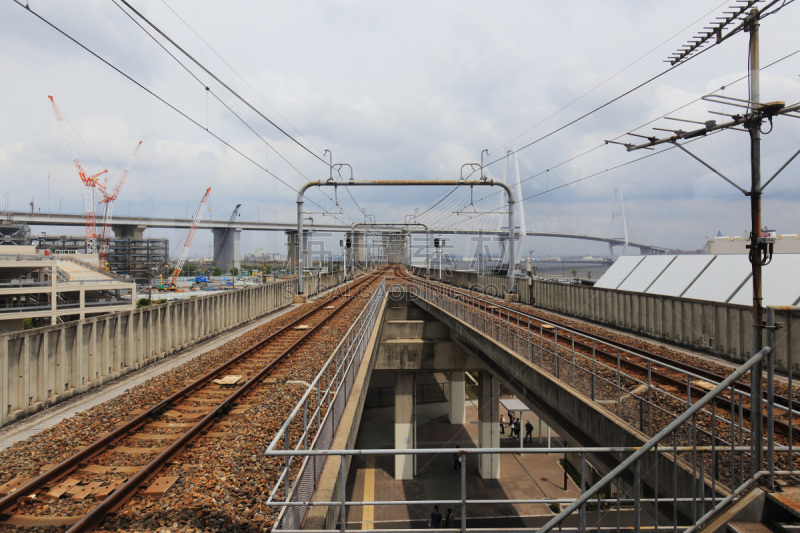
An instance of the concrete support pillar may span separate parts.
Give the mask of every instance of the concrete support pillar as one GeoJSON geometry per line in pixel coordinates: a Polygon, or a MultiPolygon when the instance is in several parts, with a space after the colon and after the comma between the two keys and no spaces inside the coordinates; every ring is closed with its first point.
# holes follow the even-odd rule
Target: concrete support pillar
{"type": "Polygon", "coordinates": [[[455,371],[450,373],[450,378],[449,383],[450,387],[449,418],[451,424],[458,424],[463,425],[465,422],[465,378],[463,372],[455,371]]]}
{"type": "Polygon", "coordinates": [[[357,270],[364,267],[366,259],[366,231],[353,231],[352,248],[353,264],[357,270]]]}
{"type": "MultiPolygon", "coordinates": [[[[499,397],[497,391],[497,383],[494,377],[486,371],[482,371],[479,376],[478,399],[479,439],[478,448],[500,448],[499,429],[499,397]]],[[[500,456],[496,454],[482,454],[479,458],[479,472],[482,479],[498,479],[500,475],[500,456]]]]}
{"type": "Polygon", "coordinates": [[[228,230],[225,228],[212,228],[214,252],[220,247],[220,242],[223,241],[219,252],[219,256],[216,259],[216,266],[218,266],[226,273],[235,267],[239,268],[239,258],[241,257],[240,248],[240,240],[242,229],[232,227],[228,230]]]}
{"type": "Polygon", "coordinates": [[[140,226],[126,225],[112,225],[112,229],[115,238],[122,238],[143,239],[143,233],[147,226],[139,225],[140,226]]]}
{"type": "MultiPolygon", "coordinates": [[[[290,273],[295,274],[297,273],[299,258],[299,243],[296,230],[292,231],[285,231],[287,238],[287,268],[290,273]]],[[[311,260],[311,254],[309,253],[311,244],[311,232],[304,230],[304,243],[306,252],[304,256],[305,264],[304,268],[308,268],[311,260]]]]}
{"type": "Polygon", "coordinates": [[[53,261],[50,270],[50,275],[51,289],[50,294],[51,314],[51,325],[57,325],[57,317],[56,313],[57,307],[58,285],[58,277],[57,272],[58,270],[56,261],[53,261]]]}
{"type": "MultiPolygon", "coordinates": [[[[415,441],[414,434],[414,374],[407,372],[395,372],[395,449],[413,449],[415,441]]],[[[402,480],[413,479],[414,473],[414,458],[410,455],[395,455],[395,479],[402,480]]]]}

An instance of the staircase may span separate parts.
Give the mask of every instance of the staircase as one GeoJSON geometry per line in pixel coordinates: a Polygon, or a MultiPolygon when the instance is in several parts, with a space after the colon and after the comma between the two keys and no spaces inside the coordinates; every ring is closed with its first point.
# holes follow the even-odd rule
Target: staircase
{"type": "Polygon", "coordinates": [[[720,512],[716,519],[712,520],[701,531],[708,533],[800,533],[800,487],[787,487],[780,492],[770,493],[757,486],[749,492],[734,504],[720,512]]]}

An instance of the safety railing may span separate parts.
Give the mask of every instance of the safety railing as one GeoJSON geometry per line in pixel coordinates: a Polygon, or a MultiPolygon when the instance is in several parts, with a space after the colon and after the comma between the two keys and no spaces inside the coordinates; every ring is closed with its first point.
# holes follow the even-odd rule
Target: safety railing
{"type": "MultiPolygon", "coordinates": [[[[486,531],[485,522],[488,517],[479,511],[471,513],[472,506],[488,505],[497,506],[543,504],[552,509],[564,509],[549,519],[539,517],[537,526],[521,527],[517,522],[513,530],[577,532],[594,531],[694,531],[711,516],[713,509],[722,507],[767,475],[760,471],[733,493],[723,496],[707,488],[677,497],[665,498],[663,493],[652,490],[652,472],[657,469],[674,471],[676,478],[685,467],[681,457],[697,452],[710,454],[708,447],[697,450],[693,446],[659,447],[654,445],[645,451],[638,447],[480,448],[316,450],[274,450],[266,453],[277,458],[312,461],[338,460],[340,472],[346,472],[347,461],[354,457],[366,459],[370,457],[412,455],[419,457],[431,456],[448,457],[458,454],[461,464],[458,497],[390,500],[372,499],[366,500],[347,494],[347,478],[343,475],[338,478],[339,500],[315,501],[313,505],[338,509],[338,527],[327,531],[386,531],[385,524],[382,529],[372,529],[362,520],[350,518],[354,509],[370,506],[376,507],[403,506],[428,510],[435,505],[441,508],[453,507],[455,521],[449,531],[486,531]],[[574,457],[574,470],[571,479],[582,495],[577,498],[545,497],[490,499],[476,495],[481,489],[472,487],[468,480],[468,474],[482,455],[551,455],[555,452],[574,457]],[[630,462],[625,473],[589,487],[593,458],[601,454],[612,454],[630,462]],[[685,510],[698,514],[705,510],[703,517],[694,520],[685,510]],[[469,520],[479,521],[477,526],[469,528],[469,520]],[[576,514],[569,523],[564,523],[567,517],[576,514]]],[[[304,514],[309,503],[295,500],[286,501],[273,499],[267,504],[284,509],[281,515],[295,508],[304,514]]],[[[748,457],[752,450],[749,446],[735,446],[715,452],[748,457]]],[[[273,530],[285,532],[301,531],[299,522],[291,527],[280,522],[273,530]]],[[[380,510],[375,510],[373,523],[380,521],[380,510]]],[[[776,447],[776,452],[786,452],[788,447],[776,447]]],[[[411,531],[393,526],[394,531],[411,531]]],[[[424,516],[424,511],[412,514],[424,516]]],[[[708,472],[697,471],[698,476],[708,472]]],[[[496,524],[499,518],[491,517],[496,524]]],[[[497,530],[504,530],[498,523],[497,530]]]]}
{"type": "MultiPolygon", "coordinates": [[[[671,503],[677,512],[690,500],[690,510],[681,510],[697,524],[717,506],[717,496],[734,494],[757,479],[764,478],[771,484],[775,473],[795,471],[797,454],[793,448],[793,420],[800,415],[794,408],[791,377],[788,384],[788,398],[782,406],[775,402],[775,378],[772,353],[775,340],[774,312],[768,310],[767,347],[719,383],[709,382],[707,377],[611,345],[601,352],[602,339],[543,321],[534,329],[519,311],[485,299],[473,297],[460,291],[423,281],[416,281],[408,288],[414,295],[434,305],[525,358],[531,363],[581,394],[612,412],[635,428],[652,437],[648,447],[673,448],[673,463],[680,464],[692,474],[689,500],[678,495],[679,486],[675,484],[671,503]],[[765,365],[766,397],[750,395],[747,388],[737,387],[737,383],[750,371],[760,380],[765,365]],[[789,444],[776,455],[775,426],[782,421],[781,441],[789,444]],[[626,369],[628,358],[643,362],[636,371],[626,369]],[[698,505],[698,498],[704,502],[703,490],[713,493],[709,508],[705,503],[698,505]],[[766,400],[766,432],[762,427],[760,415],[766,400]],[[674,451],[685,445],[692,451],[681,453],[674,451]],[[749,452],[736,452],[749,447],[749,452]]],[[[624,469],[630,469],[639,460],[635,457],[624,469]]]]}
{"type": "MultiPolygon", "coordinates": [[[[418,297],[433,304],[516,353],[563,383],[621,418],[641,432],[652,436],[692,405],[693,401],[715,385],[708,377],[620,348],[592,335],[553,324],[537,317],[538,327],[531,327],[524,314],[514,309],[443,286],[420,281],[411,285],[410,291],[418,297]],[[638,361],[638,366],[632,366],[631,361],[638,361]]],[[[750,427],[746,422],[752,400],[747,388],[736,387],[712,406],[702,411],[697,431],[708,439],[712,439],[710,419],[721,425],[713,433],[720,434],[723,427],[732,442],[742,444],[750,440],[750,427]],[[722,410],[722,404],[729,415],[725,418],[717,416],[722,410]]],[[[791,402],[782,405],[776,404],[774,415],[777,420],[788,420],[800,414],[790,408],[791,402]]],[[[790,433],[792,428],[790,423],[785,429],[790,433]]],[[[774,381],[767,377],[767,383],[774,381]]]]}
{"type": "MultiPolygon", "coordinates": [[[[469,506],[477,504],[526,504],[543,503],[562,510],[536,530],[543,533],[557,528],[561,531],[579,531],[629,528],[634,531],[695,531],[726,505],[743,494],[751,486],[776,474],[788,474],[792,472],[747,467],[747,477],[741,478],[738,469],[760,464],[760,446],[725,443],[720,437],[706,442],[700,435],[696,421],[701,412],[730,390],[735,381],[765,362],[769,366],[771,347],[760,351],[641,447],[558,448],[558,452],[577,456],[574,479],[581,496],[571,499],[540,498],[491,500],[470,497],[466,464],[470,456],[485,454],[551,454],[553,449],[538,448],[512,449],[508,448],[388,450],[269,450],[268,455],[283,456],[287,463],[300,457],[318,462],[330,456],[339,456],[341,472],[345,471],[346,459],[351,456],[457,454],[462,458],[460,499],[359,501],[346,497],[346,477],[340,476],[340,500],[318,501],[314,505],[331,506],[339,509],[339,532],[348,530],[347,510],[354,507],[402,505],[411,506],[451,506],[459,509],[460,531],[467,531],[467,518],[482,518],[469,515],[469,506]],[[601,455],[618,457],[619,464],[593,486],[588,487],[587,479],[592,459],[601,455]]],[[[270,499],[270,505],[285,507],[282,516],[294,509],[304,514],[308,501],[270,499]]],[[[772,463],[775,454],[789,454],[789,448],[768,442],[768,464],[772,463]]],[[[288,522],[280,530],[299,530],[299,522],[288,522]]],[[[364,524],[353,524],[360,530],[364,524]]]]}
{"type": "Polygon", "coordinates": [[[307,389],[270,444],[266,453],[270,454],[277,449],[292,450],[293,455],[287,455],[283,468],[269,496],[268,502],[273,502],[282,497],[284,502],[293,502],[299,505],[284,508],[276,522],[276,529],[298,529],[305,515],[325,464],[324,457],[313,455],[301,462],[299,452],[310,450],[327,450],[332,443],[370,337],[378,317],[378,313],[386,294],[386,284],[383,280],[335,350],[307,389]]]}

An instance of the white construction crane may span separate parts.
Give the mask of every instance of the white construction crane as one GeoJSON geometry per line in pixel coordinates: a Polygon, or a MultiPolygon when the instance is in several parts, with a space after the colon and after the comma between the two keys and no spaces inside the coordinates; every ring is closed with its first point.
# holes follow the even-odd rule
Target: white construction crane
{"type": "Polygon", "coordinates": [[[174,270],[167,286],[173,287],[187,257],[195,234],[203,214],[204,208],[207,203],[210,190],[210,186],[206,191],[195,214],[192,225],[180,254],[174,270]]]}

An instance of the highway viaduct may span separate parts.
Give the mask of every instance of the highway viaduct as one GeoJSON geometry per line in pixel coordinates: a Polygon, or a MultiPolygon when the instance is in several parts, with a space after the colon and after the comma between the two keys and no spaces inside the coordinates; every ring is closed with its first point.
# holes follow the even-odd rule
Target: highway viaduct
{"type": "MultiPolygon", "coordinates": [[[[193,221],[187,218],[127,217],[115,217],[112,228],[116,237],[123,238],[127,237],[142,238],[145,230],[149,228],[176,229],[189,229],[193,221]]],[[[85,226],[85,217],[81,214],[69,214],[6,212],[3,216],[4,221],[24,223],[30,226],[85,226]]],[[[230,246],[238,250],[238,243],[242,231],[281,231],[291,235],[297,230],[296,222],[276,222],[244,221],[236,220],[231,228],[234,238],[230,246]]],[[[607,243],[610,249],[626,245],[624,238],[595,236],[584,234],[527,231],[526,236],[572,239],[607,243]]],[[[200,220],[199,229],[211,229],[214,235],[214,248],[218,246],[218,239],[221,239],[230,220],[200,220]]],[[[647,244],[628,241],[627,246],[639,249],[641,255],[662,255],[681,252],[678,250],[647,244]]],[[[307,229],[317,232],[345,232],[352,231],[353,225],[335,224],[313,224],[307,229]]],[[[461,230],[453,228],[439,228],[431,227],[427,233],[442,235],[476,235],[475,230],[461,230]]],[[[501,237],[507,235],[508,231],[502,229],[482,231],[483,235],[501,237]]],[[[414,234],[425,234],[426,230],[411,223],[404,231],[414,234]]],[[[401,231],[395,227],[387,227],[386,231],[393,232],[401,231]]]]}

